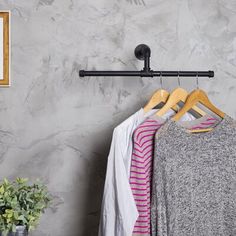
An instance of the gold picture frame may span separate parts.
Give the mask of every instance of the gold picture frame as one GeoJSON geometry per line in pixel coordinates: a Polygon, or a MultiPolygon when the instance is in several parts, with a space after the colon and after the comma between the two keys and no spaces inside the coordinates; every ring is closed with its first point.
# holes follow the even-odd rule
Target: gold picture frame
{"type": "Polygon", "coordinates": [[[6,86],[10,86],[10,11],[0,11],[0,86],[2,87],[6,86]]]}

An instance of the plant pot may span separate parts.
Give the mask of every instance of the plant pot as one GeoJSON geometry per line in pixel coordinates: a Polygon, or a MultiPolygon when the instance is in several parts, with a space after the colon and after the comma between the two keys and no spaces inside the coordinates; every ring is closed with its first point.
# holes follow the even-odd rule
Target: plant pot
{"type": "MultiPolygon", "coordinates": [[[[12,232],[7,234],[7,236],[28,236],[28,233],[25,226],[16,226],[16,232],[14,233],[12,232]]],[[[0,232],[0,236],[4,236],[1,234],[0,232]]]]}

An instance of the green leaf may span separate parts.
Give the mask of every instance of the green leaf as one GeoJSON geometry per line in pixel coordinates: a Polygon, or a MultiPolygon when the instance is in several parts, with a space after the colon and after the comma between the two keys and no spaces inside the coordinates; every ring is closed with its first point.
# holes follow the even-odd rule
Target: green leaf
{"type": "Polygon", "coordinates": [[[12,232],[16,232],[16,225],[14,223],[12,226],[12,232]]]}
{"type": "Polygon", "coordinates": [[[3,194],[4,192],[4,188],[3,184],[0,188],[0,194],[3,194]]]}
{"type": "Polygon", "coordinates": [[[5,177],[3,181],[6,186],[7,184],[8,186],[9,182],[5,177]]]}
{"type": "Polygon", "coordinates": [[[29,181],[28,180],[27,178],[17,178],[16,181],[18,184],[24,184],[29,181]]]}

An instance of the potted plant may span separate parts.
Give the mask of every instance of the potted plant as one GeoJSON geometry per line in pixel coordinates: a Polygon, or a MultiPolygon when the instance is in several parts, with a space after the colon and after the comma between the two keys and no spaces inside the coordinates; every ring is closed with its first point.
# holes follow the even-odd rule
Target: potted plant
{"type": "Polygon", "coordinates": [[[41,183],[42,182],[36,181],[35,183],[31,184],[28,183],[28,179],[22,178],[18,178],[11,182],[6,179],[5,178],[1,184],[0,182],[0,236],[24,236],[28,235],[28,232],[32,230],[36,227],[41,216],[45,209],[49,206],[51,199],[46,186],[41,183]]]}

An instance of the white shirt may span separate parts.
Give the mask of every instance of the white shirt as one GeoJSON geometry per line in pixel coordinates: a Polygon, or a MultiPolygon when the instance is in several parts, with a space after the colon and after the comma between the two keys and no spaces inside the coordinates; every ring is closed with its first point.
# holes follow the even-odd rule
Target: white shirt
{"type": "MultiPolygon", "coordinates": [[[[130,168],[132,152],[132,136],[135,129],[148,117],[154,114],[157,110],[154,109],[147,113],[146,114],[142,108],[136,112],[114,129],[113,134],[112,141],[108,158],[106,177],[101,211],[101,215],[99,229],[99,236],[131,236],[136,221],[138,217],[138,213],[129,182],[130,168]]],[[[180,120],[190,120],[194,119],[193,115],[187,114],[180,120]]],[[[173,115],[175,111],[169,110],[162,118],[167,118],[173,115]]]]}

